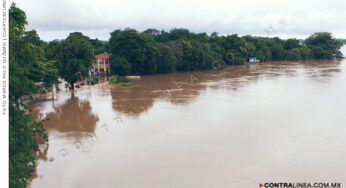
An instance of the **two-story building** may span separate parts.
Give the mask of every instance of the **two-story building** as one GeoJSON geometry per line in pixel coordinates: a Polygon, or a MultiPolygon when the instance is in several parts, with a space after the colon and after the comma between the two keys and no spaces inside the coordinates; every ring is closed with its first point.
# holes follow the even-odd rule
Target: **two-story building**
{"type": "Polygon", "coordinates": [[[93,65],[91,72],[94,75],[99,74],[110,75],[110,65],[109,60],[110,54],[109,54],[105,52],[97,55],[96,56],[96,61],[93,65]]]}

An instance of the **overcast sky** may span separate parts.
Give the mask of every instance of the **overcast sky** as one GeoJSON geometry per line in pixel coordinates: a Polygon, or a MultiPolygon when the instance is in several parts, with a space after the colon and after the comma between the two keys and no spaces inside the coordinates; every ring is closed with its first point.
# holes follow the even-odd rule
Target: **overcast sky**
{"type": "Polygon", "coordinates": [[[142,31],[148,28],[154,28],[168,31],[173,28],[186,28],[196,33],[203,32],[211,33],[215,31],[221,34],[255,35],[272,37],[277,36],[285,38],[292,37],[303,38],[315,32],[327,31],[332,33],[336,38],[346,38],[346,0],[229,0],[15,0],[16,5],[26,12],[28,23],[27,30],[36,29],[43,40],[49,40],[66,38],[70,32],[79,31],[92,38],[98,38],[104,40],[109,39],[110,35],[109,33],[117,29],[123,29],[129,27],[142,31]]]}

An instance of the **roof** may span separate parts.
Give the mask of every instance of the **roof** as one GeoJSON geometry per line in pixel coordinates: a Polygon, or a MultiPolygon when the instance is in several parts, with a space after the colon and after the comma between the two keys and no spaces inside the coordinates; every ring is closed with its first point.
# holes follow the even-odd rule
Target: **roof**
{"type": "Polygon", "coordinates": [[[257,57],[250,57],[247,59],[257,59],[257,57]]]}
{"type": "Polygon", "coordinates": [[[109,59],[110,55],[111,54],[109,54],[105,52],[106,53],[103,53],[96,55],[96,58],[99,59],[109,59]]]}

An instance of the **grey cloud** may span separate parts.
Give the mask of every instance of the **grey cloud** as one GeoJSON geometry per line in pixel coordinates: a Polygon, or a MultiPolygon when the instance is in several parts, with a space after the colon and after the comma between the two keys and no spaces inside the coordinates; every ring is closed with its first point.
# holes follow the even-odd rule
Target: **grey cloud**
{"type": "Polygon", "coordinates": [[[247,34],[265,36],[287,36],[304,37],[318,31],[326,31],[331,32],[337,37],[342,37],[346,38],[346,26],[343,21],[346,16],[346,1],[342,0],[283,0],[279,1],[275,0],[244,0],[240,1],[218,0],[168,0],[164,1],[160,0],[88,0],[16,0],[17,6],[24,10],[27,15],[29,24],[27,29],[36,29],[44,40],[50,40],[58,38],[65,38],[69,32],[78,31],[82,32],[94,38],[109,39],[109,33],[116,29],[122,29],[128,27],[134,28],[138,30],[143,30],[147,28],[154,28],[167,30],[184,27],[194,32],[205,32],[210,33],[214,31],[224,34],[234,34],[245,35],[247,34]],[[275,32],[271,33],[265,32],[272,27],[275,32]],[[279,22],[283,20],[286,22],[286,26],[279,22]]]}

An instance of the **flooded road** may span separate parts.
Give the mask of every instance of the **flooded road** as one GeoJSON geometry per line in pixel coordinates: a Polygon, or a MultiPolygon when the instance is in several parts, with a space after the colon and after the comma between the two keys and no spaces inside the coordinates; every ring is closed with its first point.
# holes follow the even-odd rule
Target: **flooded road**
{"type": "Polygon", "coordinates": [[[31,183],[32,188],[112,187],[127,188],[161,188],[165,187],[190,188],[258,187],[258,183],[271,182],[340,182],[346,186],[346,60],[329,60],[323,61],[274,62],[248,66],[231,66],[224,70],[185,72],[148,76],[132,81],[132,87],[121,88],[107,85],[77,91],[73,97],[67,91],[57,94],[54,101],[50,99],[32,101],[32,106],[37,117],[51,119],[45,126],[49,136],[49,144],[40,146],[41,151],[35,176],[31,183]]]}

